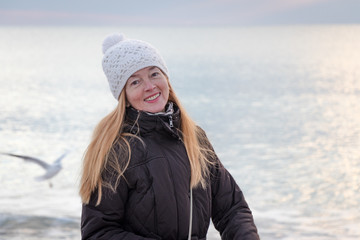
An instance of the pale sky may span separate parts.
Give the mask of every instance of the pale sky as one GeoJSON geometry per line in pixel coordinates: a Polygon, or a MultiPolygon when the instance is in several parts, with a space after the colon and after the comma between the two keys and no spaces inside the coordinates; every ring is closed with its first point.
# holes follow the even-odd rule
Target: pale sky
{"type": "Polygon", "coordinates": [[[59,1],[43,0],[0,0],[0,25],[22,25],[26,24],[35,25],[139,25],[178,26],[228,26],[282,24],[355,24],[360,23],[360,0],[180,0],[125,0],[63,0],[59,1]]]}

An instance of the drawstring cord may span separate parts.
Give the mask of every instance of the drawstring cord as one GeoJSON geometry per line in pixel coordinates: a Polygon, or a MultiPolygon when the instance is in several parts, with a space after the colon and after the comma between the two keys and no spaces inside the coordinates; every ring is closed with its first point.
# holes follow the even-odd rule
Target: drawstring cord
{"type": "Polygon", "coordinates": [[[188,240],[191,240],[192,226],[193,209],[193,198],[192,189],[190,186],[190,213],[189,228],[188,240]]]}

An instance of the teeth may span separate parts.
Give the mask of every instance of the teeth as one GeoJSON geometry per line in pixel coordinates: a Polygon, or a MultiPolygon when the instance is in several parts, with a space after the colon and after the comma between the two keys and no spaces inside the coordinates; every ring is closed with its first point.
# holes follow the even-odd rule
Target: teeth
{"type": "Polygon", "coordinates": [[[155,95],[144,100],[149,101],[156,99],[160,94],[161,93],[159,93],[155,95]]]}

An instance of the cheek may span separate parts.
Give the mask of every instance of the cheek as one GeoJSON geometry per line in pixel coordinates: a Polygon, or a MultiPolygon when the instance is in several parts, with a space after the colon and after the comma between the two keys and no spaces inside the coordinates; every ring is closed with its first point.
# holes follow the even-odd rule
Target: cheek
{"type": "Polygon", "coordinates": [[[126,95],[126,100],[128,104],[135,108],[139,110],[141,110],[143,102],[144,102],[143,99],[144,97],[142,91],[139,89],[131,89],[133,90],[129,90],[125,91],[126,95]]]}
{"type": "Polygon", "coordinates": [[[170,88],[168,82],[165,80],[164,80],[161,85],[161,89],[163,93],[166,93],[166,97],[168,98],[170,90],[170,88]]]}
{"type": "Polygon", "coordinates": [[[166,92],[166,96],[167,100],[168,100],[170,92],[170,87],[166,84],[165,90],[166,92]]]}
{"type": "Polygon", "coordinates": [[[136,91],[128,90],[127,90],[125,91],[126,95],[126,99],[127,103],[133,106],[136,105],[137,99],[139,99],[138,93],[136,91]]]}

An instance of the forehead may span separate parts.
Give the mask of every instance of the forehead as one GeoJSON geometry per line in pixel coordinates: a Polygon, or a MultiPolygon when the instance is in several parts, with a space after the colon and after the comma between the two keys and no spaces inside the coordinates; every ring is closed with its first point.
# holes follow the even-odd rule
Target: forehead
{"type": "Polygon", "coordinates": [[[146,67],[139,70],[132,74],[130,77],[131,79],[131,77],[135,77],[145,72],[146,72],[150,71],[154,69],[159,69],[155,66],[148,66],[150,67],[146,67]]]}

